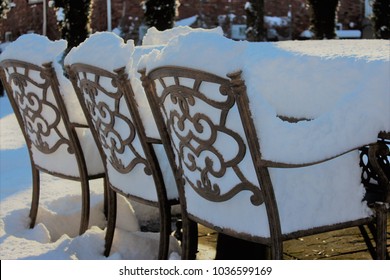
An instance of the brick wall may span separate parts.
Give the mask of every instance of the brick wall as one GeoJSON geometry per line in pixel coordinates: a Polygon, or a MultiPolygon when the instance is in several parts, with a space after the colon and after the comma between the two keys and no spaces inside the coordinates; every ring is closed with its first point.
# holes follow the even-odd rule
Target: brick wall
{"type": "MultiPolygon", "coordinates": [[[[13,39],[15,39],[21,35],[33,31],[36,33],[42,34],[43,26],[43,13],[42,4],[29,5],[26,0],[13,0],[15,7],[10,10],[7,14],[7,19],[0,19],[0,41],[4,40],[6,32],[12,32],[13,39]]],[[[48,23],[47,28],[47,36],[51,39],[58,39],[60,35],[58,29],[57,29],[55,13],[53,9],[49,8],[48,10],[47,19],[48,23]]]]}

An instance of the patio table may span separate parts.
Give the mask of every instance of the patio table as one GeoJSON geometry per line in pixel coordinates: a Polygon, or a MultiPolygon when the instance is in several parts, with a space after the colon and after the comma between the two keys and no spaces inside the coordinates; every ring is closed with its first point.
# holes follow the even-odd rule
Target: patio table
{"type": "MultiPolygon", "coordinates": [[[[389,72],[388,42],[378,41],[285,42],[271,43],[235,42],[213,34],[191,34],[171,41],[160,51],[151,53],[141,58],[138,68],[157,81],[149,88],[160,94],[166,90],[167,95],[183,88],[182,92],[195,91],[194,96],[205,94],[218,97],[218,88],[187,75],[179,76],[186,68],[211,73],[220,77],[240,76],[240,81],[232,81],[233,87],[242,81],[249,101],[250,112],[258,138],[261,154],[261,161],[254,163],[268,167],[276,196],[282,235],[290,238],[296,231],[315,228],[325,224],[334,224],[353,219],[357,215],[369,212],[362,200],[364,189],[360,181],[359,154],[357,150],[363,146],[369,146],[368,161],[375,166],[383,152],[377,153],[383,145],[376,144],[380,131],[390,131],[390,111],[389,72]],[[172,72],[166,71],[162,77],[153,75],[171,67],[176,67],[178,75],[171,78],[172,72]],[[286,116],[290,119],[303,121],[290,122],[279,116],[286,116]]],[[[207,214],[200,210],[207,207],[209,213],[215,213],[211,219],[221,227],[234,228],[259,236],[268,235],[264,228],[235,217],[240,223],[235,223],[225,219],[217,220],[222,214],[222,206],[202,201],[201,206],[191,206],[191,215],[205,218],[207,214]]],[[[238,129],[239,114],[235,111],[224,119],[224,126],[238,129]]],[[[237,203],[241,208],[236,211],[243,214],[245,205],[237,203]]],[[[181,105],[191,112],[194,105],[181,105]]],[[[188,197],[195,197],[188,186],[188,197]]],[[[382,167],[375,170],[386,174],[382,167]]],[[[211,110],[205,110],[203,114],[208,115],[211,110]]],[[[210,117],[217,123],[218,117],[210,117]]],[[[378,183],[386,188],[381,179],[378,183]]],[[[197,153],[193,158],[201,158],[197,153]]],[[[228,141],[223,146],[230,146],[228,141]]],[[[258,219],[264,218],[260,213],[258,219]]]]}

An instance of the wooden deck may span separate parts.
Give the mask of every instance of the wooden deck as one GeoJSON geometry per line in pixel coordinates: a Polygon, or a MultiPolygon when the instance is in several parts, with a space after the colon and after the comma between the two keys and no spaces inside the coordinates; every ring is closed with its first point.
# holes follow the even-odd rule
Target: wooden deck
{"type": "MultiPolygon", "coordinates": [[[[341,260],[363,260],[372,259],[361,234],[359,228],[355,227],[353,228],[345,229],[321,234],[313,235],[308,237],[296,239],[284,242],[284,259],[289,260],[314,260],[318,259],[341,260]]],[[[207,260],[214,259],[216,250],[217,236],[216,232],[203,226],[199,226],[199,252],[197,258],[207,260]]],[[[388,214],[387,231],[387,249],[390,255],[390,214],[388,214]]]]}

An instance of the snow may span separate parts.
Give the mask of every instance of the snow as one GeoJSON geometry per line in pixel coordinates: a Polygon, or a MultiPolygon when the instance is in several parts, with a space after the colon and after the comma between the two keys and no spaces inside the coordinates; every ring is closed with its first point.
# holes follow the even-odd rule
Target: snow
{"type": "MultiPolygon", "coordinates": [[[[90,228],[84,235],[78,236],[81,196],[79,183],[42,174],[41,198],[36,226],[32,229],[28,229],[29,221],[28,216],[31,199],[31,185],[29,160],[22,134],[13,114],[2,114],[11,108],[7,97],[0,97],[1,114],[0,123],[0,164],[1,168],[0,185],[0,195],[1,199],[0,210],[0,259],[4,260],[19,259],[58,259],[62,260],[73,259],[95,260],[103,259],[105,228],[106,223],[103,211],[103,183],[101,179],[91,180],[91,205],[90,228]]],[[[148,207],[119,196],[118,205],[118,218],[113,247],[109,259],[157,259],[159,233],[140,232],[140,226],[158,221],[158,214],[155,207],[148,207]]],[[[178,245],[173,239],[171,258],[176,258],[179,251],[178,245]]]]}
{"type": "Polygon", "coordinates": [[[288,26],[289,22],[289,19],[285,17],[285,18],[270,16],[265,16],[264,19],[265,22],[268,26],[273,27],[279,27],[288,26]]]}
{"type": "MultiPolygon", "coordinates": [[[[119,37],[111,32],[97,32],[91,36],[77,47],[73,48],[66,57],[64,61],[65,65],[71,65],[77,63],[82,63],[105,69],[112,72],[119,68],[125,68],[132,80],[137,97],[145,95],[139,79],[139,74],[133,68],[133,60],[137,61],[142,55],[149,52],[153,49],[159,48],[158,46],[134,47],[134,43],[130,40],[126,43],[119,37]],[[94,49],[94,55],[89,54],[91,49],[94,49]]],[[[113,165],[108,164],[108,176],[111,184],[126,193],[152,201],[157,202],[157,193],[155,189],[152,176],[145,175],[143,164],[136,166],[132,172],[126,173],[118,172],[113,165]],[[133,184],[127,184],[130,180],[133,184]]],[[[165,164],[161,165],[165,183],[167,187],[167,193],[168,199],[177,199],[178,196],[174,178],[166,157],[166,154],[161,145],[155,145],[156,156],[165,164]]],[[[152,118],[150,109],[145,99],[141,100],[137,99],[139,102],[141,114],[148,114],[143,116],[144,123],[148,124],[146,127],[148,135],[152,134],[154,138],[159,138],[156,126],[150,121],[152,118]],[[149,133],[152,128],[154,130],[149,133]]],[[[119,160],[126,166],[134,159],[134,154],[129,146],[125,146],[123,153],[116,154],[119,160]]],[[[124,123],[120,118],[116,118],[115,126],[125,125],[121,135],[119,135],[123,140],[128,139],[130,132],[124,123]]],[[[100,85],[107,90],[116,91],[112,86],[111,81],[102,79],[100,85]]],[[[140,154],[143,158],[144,156],[138,136],[132,143],[140,154]]],[[[120,106],[120,113],[132,120],[128,106],[120,106]]],[[[96,96],[107,104],[111,104],[113,100],[102,94],[96,96]]],[[[108,147],[105,151],[108,157],[111,157],[111,152],[108,147]]],[[[105,141],[112,141],[109,135],[105,141]]]]}
{"type": "Polygon", "coordinates": [[[196,22],[198,18],[198,15],[194,15],[194,16],[188,18],[182,19],[178,21],[175,22],[175,26],[190,26],[196,22]]]}
{"type": "Polygon", "coordinates": [[[154,27],[148,28],[147,32],[143,38],[142,45],[156,45],[167,44],[171,39],[180,35],[183,35],[191,33],[213,33],[222,35],[223,31],[221,27],[217,27],[212,29],[206,29],[200,28],[194,29],[190,27],[186,26],[179,26],[163,31],[159,31],[154,27]]]}
{"type": "MultiPolygon", "coordinates": [[[[236,42],[213,33],[191,33],[173,38],[161,51],[155,50],[140,59],[139,68],[145,68],[148,72],[158,67],[169,65],[194,68],[222,76],[240,70],[246,85],[254,122],[259,138],[263,158],[271,161],[300,164],[321,161],[375,141],[379,131],[390,129],[389,62],[388,51],[389,41],[329,41],[266,43],[236,42]],[[293,124],[281,120],[278,115],[311,119],[293,124]]],[[[360,184],[359,153],[355,150],[337,159],[315,166],[288,170],[282,169],[270,169],[282,224],[282,232],[287,233],[333,223],[338,223],[369,216],[372,212],[361,201],[365,190],[360,184]],[[348,209],[344,208],[348,200],[348,209]]],[[[205,201],[187,202],[188,212],[204,220],[209,220],[222,228],[234,228],[250,234],[269,237],[264,205],[257,207],[248,204],[249,194],[241,194],[226,202],[216,204],[205,201]],[[257,215],[256,221],[239,218],[257,215]]],[[[190,186],[185,187],[187,197],[197,196],[190,186]]],[[[230,117],[234,126],[240,117],[236,111],[230,117]]],[[[196,112],[205,112],[206,108],[193,107],[196,112]]],[[[241,170],[252,170],[248,163],[241,170]]]]}
{"type": "MultiPolygon", "coordinates": [[[[15,59],[31,63],[37,65],[42,65],[47,63],[51,63],[55,69],[60,87],[60,91],[64,98],[65,104],[68,110],[73,112],[70,117],[70,120],[77,123],[86,124],[85,118],[83,114],[72,86],[69,80],[65,78],[62,67],[59,62],[67,45],[66,40],[51,41],[44,36],[33,34],[28,34],[18,38],[15,42],[13,42],[11,47],[7,47],[1,55],[1,60],[11,59],[15,59]]],[[[41,167],[51,171],[72,176],[79,176],[78,166],[74,164],[76,155],[69,153],[67,145],[62,145],[51,154],[47,154],[42,152],[33,145],[31,150],[36,164],[41,167]],[[57,160],[61,157],[61,161],[57,160]]],[[[92,135],[88,129],[82,128],[77,128],[77,133],[79,137],[81,146],[84,152],[86,160],[91,163],[87,166],[89,174],[95,174],[102,173],[104,169],[96,146],[93,141],[92,135]]],[[[57,118],[50,106],[43,106],[42,111],[49,123],[57,118]]],[[[49,136],[42,134],[43,140],[49,143],[56,143],[60,137],[56,132],[52,132],[49,136]]],[[[66,137],[66,131],[63,123],[61,121],[58,126],[60,133],[66,137]]],[[[26,90],[34,90],[36,86],[33,82],[26,83],[26,90]]],[[[53,98],[51,88],[47,92],[48,99],[53,98]]],[[[39,78],[34,77],[34,72],[32,71],[29,75],[39,82],[39,78]]],[[[37,136],[31,133],[32,141],[37,136]]],[[[19,68],[14,71],[22,71],[19,68]]]]}
{"type": "MultiPolygon", "coordinates": [[[[144,109],[141,117],[146,124],[152,121],[137,70],[145,67],[147,71],[163,65],[174,65],[197,68],[225,77],[228,73],[241,70],[246,84],[254,121],[259,138],[263,157],[268,160],[302,164],[325,159],[375,141],[379,131],[390,131],[390,92],[389,42],[378,40],[342,40],[266,43],[236,42],[223,37],[222,33],[178,28],[162,33],[150,29],[141,47],[135,47],[132,41],[125,43],[112,35],[103,34],[90,41],[94,51],[80,52],[77,58],[72,53],[64,60],[67,64],[85,59],[113,70],[124,65],[132,76],[138,102],[144,109]],[[278,115],[311,119],[293,124],[279,120],[278,115]],[[101,59],[104,50],[112,55],[110,59],[101,59]]],[[[84,235],[77,236],[80,193],[76,183],[44,175],[42,189],[43,195],[35,229],[27,229],[31,182],[20,191],[1,198],[0,249],[0,259],[103,259],[105,221],[102,212],[102,182],[98,180],[92,184],[91,227],[84,235]]],[[[335,160],[309,167],[293,169],[270,169],[284,233],[369,216],[372,212],[361,200],[365,192],[360,182],[360,170],[357,151],[353,151],[335,160]]],[[[152,259],[156,257],[158,234],[138,231],[141,223],[156,219],[157,214],[132,201],[121,199],[116,233],[110,259],[152,259]]],[[[268,229],[260,221],[266,221],[265,206],[253,206],[248,203],[249,197],[248,193],[240,193],[231,200],[217,205],[207,202],[200,205],[187,205],[191,211],[200,217],[205,215],[221,227],[233,227],[250,234],[269,235],[268,229]],[[254,221],[242,218],[254,215],[255,211],[258,218],[254,221]]],[[[8,172],[7,165],[13,166],[23,163],[13,155],[23,143],[16,134],[19,130],[11,113],[0,118],[1,137],[0,142],[2,175],[8,172]]],[[[50,56],[53,62],[64,47],[64,41],[52,42],[44,58],[50,56]]],[[[14,54],[40,62],[44,59],[31,53],[24,55],[27,49],[11,49],[14,54]]],[[[20,189],[13,179],[1,180],[0,190],[20,189]]],[[[17,177],[30,176],[27,168],[12,170],[17,177]]],[[[177,243],[172,242],[171,259],[177,258],[180,251],[177,243]]],[[[251,162],[246,161],[245,171],[253,181],[251,162]]],[[[147,130],[149,136],[158,137],[153,123],[147,130]]],[[[185,189],[189,196],[195,195],[190,187],[185,189]]],[[[6,102],[1,98],[1,108],[6,102]]],[[[28,161],[26,154],[22,160],[28,161]]]]}
{"type": "Polygon", "coordinates": [[[215,34],[201,33],[192,33],[188,35],[173,38],[169,45],[160,51],[154,51],[142,59],[139,66],[148,70],[164,65],[175,65],[208,71],[224,77],[229,73],[241,70],[246,84],[252,112],[261,142],[263,156],[268,160],[302,163],[316,161],[375,141],[378,131],[390,131],[390,112],[387,107],[390,102],[389,88],[390,88],[389,41],[372,40],[312,41],[308,42],[296,41],[273,43],[257,43],[233,41],[215,34]],[[313,119],[309,122],[302,122],[291,124],[281,121],[276,115],[282,115],[291,117],[313,119]],[[312,147],[311,153],[303,153],[306,147],[312,147]],[[286,142],[299,146],[292,150],[286,142]],[[337,139],[344,139],[335,146],[337,139]],[[207,42],[206,50],[203,42],[207,42]]]}

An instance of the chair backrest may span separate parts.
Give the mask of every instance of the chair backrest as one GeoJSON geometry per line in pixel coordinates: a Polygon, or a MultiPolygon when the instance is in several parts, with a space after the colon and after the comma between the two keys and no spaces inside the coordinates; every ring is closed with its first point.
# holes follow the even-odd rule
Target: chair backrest
{"type": "Polygon", "coordinates": [[[106,168],[109,184],[117,191],[133,198],[156,203],[160,195],[167,196],[158,192],[165,192],[160,168],[156,162],[156,155],[152,147],[153,141],[148,142],[136,105],[132,88],[124,67],[119,69],[114,73],[94,66],[81,63],[76,63],[66,67],[78,96],[81,104],[89,123],[96,142],[97,142],[106,168]],[[158,184],[157,193],[155,183],[158,184]]]}
{"type": "Polygon", "coordinates": [[[177,178],[180,178],[179,190],[181,201],[185,201],[186,212],[194,219],[211,227],[222,228],[225,232],[240,233],[269,237],[280,232],[276,205],[267,168],[254,168],[254,162],[261,163],[260,152],[256,134],[250,115],[245,87],[239,72],[229,76],[229,80],[210,73],[179,67],[162,67],[150,71],[147,76],[143,73],[142,80],[164,144],[177,178]],[[252,230],[252,224],[261,224],[255,234],[252,230]],[[256,212],[256,220],[244,218],[256,212]],[[209,214],[212,210],[214,215],[209,214]]]}
{"type": "Polygon", "coordinates": [[[39,168],[47,172],[68,177],[79,177],[79,171],[78,166],[74,164],[79,151],[81,151],[80,144],[74,131],[72,131],[67,111],[64,103],[62,99],[57,78],[55,71],[50,62],[41,66],[22,61],[12,59],[4,60],[0,64],[1,68],[0,75],[14,111],[24,135],[34,164],[39,168]]]}

